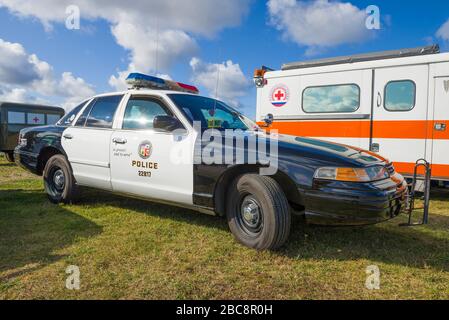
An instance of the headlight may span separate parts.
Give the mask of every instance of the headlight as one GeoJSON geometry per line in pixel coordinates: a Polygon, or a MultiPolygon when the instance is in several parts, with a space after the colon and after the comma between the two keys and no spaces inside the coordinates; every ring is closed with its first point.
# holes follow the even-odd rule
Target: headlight
{"type": "Polygon", "coordinates": [[[332,180],[350,182],[369,182],[381,180],[385,179],[390,177],[390,176],[386,168],[381,166],[373,166],[375,167],[361,168],[348,168],[326,167],[317,169],[313,178],[327,180],[332,180]]]}

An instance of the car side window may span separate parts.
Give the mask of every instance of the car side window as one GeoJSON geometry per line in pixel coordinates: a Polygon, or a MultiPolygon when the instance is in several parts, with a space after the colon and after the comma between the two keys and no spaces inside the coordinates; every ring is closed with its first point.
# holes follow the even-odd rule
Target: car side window
{"type": "MultiPolygon", "coordinates": [[[[63,117],[57,122],[57,125],[66,126],[71,125],[79,113],[87,102],[86,100],[79,105],[74,108],[63,117]]],[[[50,123],[50,120],[47,121],[50,123]]]]}
{"type": "Polygon", "coordinates": [[[76,127],[84,127],[86,122],[86,120],[92,108],[96,101],[96,99],[94,99],[84,110],[80,116],[78,118],[75,124],[76,127]]]}
{"type": "Polygon", "coordinates": [[[118,96],[113,96],[101,97],[96,100],[92,107],[88,117],[87,118],[85,126],[87,127],[102,128],[112,128],[115,113],[121,100],[123,96],[122,95],[118,96]]]}
{"type": "Polygon", "coordinates": [[[122,129],[129,130],[138,130],[153,129],[153,124],[155,116],[166,115],[171,115],[170,111],[158,100],[146,97],[131,97],[128,102],[125,112],[122,129]]]}

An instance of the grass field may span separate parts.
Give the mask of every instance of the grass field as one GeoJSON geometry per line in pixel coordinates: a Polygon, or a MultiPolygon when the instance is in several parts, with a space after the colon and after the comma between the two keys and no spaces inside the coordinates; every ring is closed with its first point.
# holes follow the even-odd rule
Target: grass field
{"type": "Polygon", "coordinates": [[[130,199],[95,191],[84,191],[79,205],[53,205],[48,202],[40,179],[7,162],[0,156],[0,299],[254,299],[449,299],[449,193],[435,193],[431,209],[431,225],[423,227],[399,228],[398,223],[406,221],[405,216],[381,225],[359,228],[325,228],[304,226],[300,218],[294,220],[293,231],[288,245],[279,252],[258,252],[242,247],[234,241],[223,219],[200,214],[187,210],[130,199]],[[69,265],[79,266],[81,275],[81,288],[77,292],[65,289],[66,269],[69,265]],[[372,291],[365,288],[366,267],[377,264],[381,273],[381,289],[372,291]]]}

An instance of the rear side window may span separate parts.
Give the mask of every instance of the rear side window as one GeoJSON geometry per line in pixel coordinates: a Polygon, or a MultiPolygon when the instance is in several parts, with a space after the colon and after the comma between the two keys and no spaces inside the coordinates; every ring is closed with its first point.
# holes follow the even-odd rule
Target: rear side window
{"type": "Polygon", "coordinates": [[[27,116],[27,124],[32,125],[44,125],[45,123],[45,114],[39,113],[28,113],[27,116]]]}
{"type": "Polygon", "coordinates": [[[86,127],[103,128],[112,128],[115,113],[121,100],[123,96],[121,95],[119,96],[110,96],[97,98],[91,109],[85,125],[86,127]]]}
{"type": "Polygon", "coordinates": [[[153,124],[155,116],[164,115],[170,115],[166,108],[159,101],[149,98],[136,98],[134,97],[129,100],[126,108],[125,115],[122,128],[126,130],[136,130],[153,129],[153,124]]]}
{"type": "Polygon", "coordinates": [[[19,112],[9,111],[8,114],[8,124],[26,124],[26,119],[25,121],[26,116],[24,112],[19,112]]]}
{"type": "Polygon", "coordinates": [[[71,125],[75,119],[78,114],[82,109],[87,102],[86,100],[79,105],[74,108],[63,117],[58,123],[58,125],[65,126],[71,125]]]}
{"type": "Polygon", "coordinates": [[[75,126],[82,127],[85,125],[86,121],[87,118],[91,110],[93,105],[94,105],[96,100],[93,100],[84,110],[80,116],[78,118],[75,124],[75,126]]]}
{"type": "Polygon", "coordinates": [[[360,89],[358,85],[354,84],[345,84],[341,85],[335,85],[315,87],[308,87],[303,91],[302,102],[302,108],[305,113],[348,113],[357,111],[360,105],[360,89]]]}
{"type": "Polygon", "coordinates": [[[409,111],[413,109],[415,105],[416,97],[416,85],[413,81],[409,80],[405,80],[403,81],[393,81],[388,83],[385,88],[385,102],[384,106],[386,110],[391,111],[409,111]]]}

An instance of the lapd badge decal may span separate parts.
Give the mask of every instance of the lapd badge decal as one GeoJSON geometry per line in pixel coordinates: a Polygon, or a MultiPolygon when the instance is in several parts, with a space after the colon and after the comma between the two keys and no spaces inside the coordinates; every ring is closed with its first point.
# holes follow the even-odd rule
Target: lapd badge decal
{"type": "Polygon", "coordinates": [[[138,148],[138,152],[139,156],[143,159],[149,159],[152,153],[152,145],[150,141],[145,141],[141,143],[138,148]]]}

